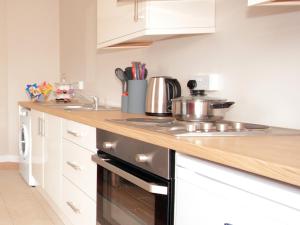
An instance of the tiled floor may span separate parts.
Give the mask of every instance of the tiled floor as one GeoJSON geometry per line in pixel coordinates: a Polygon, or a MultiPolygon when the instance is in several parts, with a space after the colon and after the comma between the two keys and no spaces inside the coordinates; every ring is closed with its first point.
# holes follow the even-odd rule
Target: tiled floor
{"type": "Polygon", "coordinates": [[[19,175],[18,171],[14,170],[0,170],[0,225],[64,225],[59,219],[36,189],[28,186],[19,175]]]}

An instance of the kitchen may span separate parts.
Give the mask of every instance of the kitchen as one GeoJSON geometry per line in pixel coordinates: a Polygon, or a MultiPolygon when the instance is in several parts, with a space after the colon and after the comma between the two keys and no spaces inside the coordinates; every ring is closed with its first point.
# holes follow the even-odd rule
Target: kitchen
{"type": "Polygon", "coordinates": [[[124,68],[134,61],[146,62],[150,76],[159,75],[165,75],[176,77],[180,82],[183,88],[183,95],[188,95],[188,89],[184,88],[187,81],[192,76],[204,73],[218,73],[222,75],[224,88],[217,95],[237,102],[226,114],[226,119],[282,127],[300,129],[297,101],[299,96],[298,86],[299,60],[299,6],[273,6],[247,7],[247,0],[222,0],[216,1],[216,33],[184,37],[156,42],[147,48],[113,51],[97,51],[95,45],[97,36],[96,19],[96,1],[70,1],[66,0],[37,2],[32,0],[24,2],[9,0],[6,4],[6,11],[0,13],[1,17],[6,16],[0,27],[1,48],[8,50],[0,51],[1,57],[1,87],[2,104],[1,137],[3,161],[17,161],[18,157],[18,126],[17,122],[18,114],[17,102],[21,100],[28,100],[23,91],[25,83],[43,80],[54,82],[58,80],[61,73],[70,81],[84,80],[86,88],[90,93],[99,96],[101,103],[120,106],[121,86],[119,81],[114,75],[114,68],[119,67],[124,68]]]}

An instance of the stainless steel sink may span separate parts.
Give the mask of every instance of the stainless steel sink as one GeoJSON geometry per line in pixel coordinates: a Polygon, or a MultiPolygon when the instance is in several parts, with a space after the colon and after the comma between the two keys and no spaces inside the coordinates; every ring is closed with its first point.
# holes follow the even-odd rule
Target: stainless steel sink
{"type": "Polygon", "coordinates": [[[61,105],[57,104],[59,105],[48,105],[48,107],[62,109],[79,109],[86,108],[90,108],[89,106],[81,105],[61,105]]]}
{"type": "Polygon", "coordinates": [[[84,106],[80,107],[81,106],[77,107],[70,107],[64,108],[64,110],[69,111],[117,111],[121,109],[119,107],[103,106],[98,106],[98,108],[96,109],[90,106],[84,106]]]}
{"type": "Polygon", "coordinates": [[[42,103],[43,105],[51,108],[62,109],[66,110],[67,111],[116,111],[121,109],[117,107],[99,105],[97,109],[94,108],[92,104],[68,103],[56,103],[50,102],[52,103],[42,103]]]}

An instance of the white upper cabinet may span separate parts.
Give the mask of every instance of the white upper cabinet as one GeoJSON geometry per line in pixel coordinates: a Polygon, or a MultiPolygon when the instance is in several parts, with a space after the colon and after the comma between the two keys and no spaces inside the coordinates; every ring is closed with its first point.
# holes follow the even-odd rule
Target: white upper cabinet
{"type": "Polygon", "coordinates": [[[164,39],[172,36],[192,34],[211,33],[215,31],[215,0],[169,0],[165,1],[155,0],[98,0],[98,42],[97,47],[101,48],[124,44],[133,43],[138,44],[148,44],[156,40],[164,39]]]}
{"type": "Polygon", "coordinates": [[[248,0],[248,4],[249,6],[258,5],[300,5],[300,0],[248,0]]]}

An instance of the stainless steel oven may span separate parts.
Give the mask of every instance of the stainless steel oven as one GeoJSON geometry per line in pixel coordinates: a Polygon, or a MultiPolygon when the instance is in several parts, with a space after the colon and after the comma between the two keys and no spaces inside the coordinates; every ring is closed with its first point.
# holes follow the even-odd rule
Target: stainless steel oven
{"type": "Polygon", "coordinates": [[[164,148],[102,130],[97,130],[97,145],[99,150],[97,155],[92,158],[97,164],[97,221],[98,225],[173,225],[174,191],[174,151],[164,148]]]}

